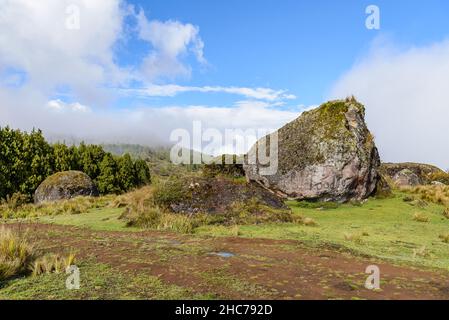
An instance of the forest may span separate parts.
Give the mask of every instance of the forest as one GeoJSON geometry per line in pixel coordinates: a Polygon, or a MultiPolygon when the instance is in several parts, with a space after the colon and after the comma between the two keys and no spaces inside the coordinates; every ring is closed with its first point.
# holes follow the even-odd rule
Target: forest
{"type": "Polygon", "coordinates": [[[151,182],[150,170],[145,160],[139,159],[134,159],[128,154],[117,156],[105,151],[102,146],[81,143],[77,146],[68,146],[63,143],[49,144],[40,130],[33,129],[30,133],[5,127],[0,127],[0,200],[18,192],[31,198],[37,188],[48,176],[61,171],[78,170],[87,174],[96,184],[101,194],[119,194],[147,184],[151,182]]]}

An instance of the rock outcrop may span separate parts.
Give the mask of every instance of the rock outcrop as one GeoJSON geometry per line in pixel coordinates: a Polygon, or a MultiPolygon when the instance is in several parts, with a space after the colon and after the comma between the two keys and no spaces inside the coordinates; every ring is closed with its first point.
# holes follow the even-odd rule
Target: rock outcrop
{"type": "Polygon", "coordinates": [[[408,169],[404,169],[404,170],[398,172],[393,178],[393,182],[398,186],[416,186],[422,184],[422,181],[418,175],[417,175],[412,171],[408,169]]]}
{"type": "Polygon", "coordinates": [[[274,209],[288,209],[283,200],[276,195],[257,185],[242,183],[228,178],[218,177],[216,178],[197,178],[190,183],[189,188],[188,196],[181,200],[170,205],[170,210],[176,213],[192,214],[196,213],[219,214],[224,214],[230,211],[236,203],[249,203],[253,200],[262,205],[274,209]]]}
{"type": "Polygon", "coordinates": [[[35,192],[34,199],[35,203],[38,204],[43,202],[47,202],[70,199],[79,196],[98,196],[98,191],[95,185],[88,175],[79,171],[68,171],[57,173],[49,177],[39,186],[35,192]]]}
{"type": "Polygon", "coordinates": [[[410,171],[416,175],[419,180],[419,184],[430,184],[439,178],[443,177],[447,175],[444,171],[437,167],[432,165],[427,164],[415,163],[408,162],[406,163],[382,163],[380,170],[381,173],[386,176],[395,181],[395,176],[397,176],[401,171],[406,170],[410,171]]]}
{"type": "Polygon", "coordinates": [[[365,124],[365,107],[353,98],[344,100],[330,101],[313,110],[305,112],[298,118],[268,137],[267,141],[260,141],[249,151],[244,167],[248,181],[257,182],[266,188],[286,197],[304,200],[335,201],[344,202],[352,200],[362,200],[373,194],[376,190],[376,186],[380,178],[378,171],[380,164],[380,158],[372,135],[365,124]],[[276,140],[276,135],[278,140],[278,157],[277,170],[273,173],[267,174],[263,172],[267,165],[262,165],[259,159],[259,155],[265,153],[271,157],[272,150],[268,150],[270,143],[276,140]],[[258,159],[255,163],[256,153],[258,159]]]}

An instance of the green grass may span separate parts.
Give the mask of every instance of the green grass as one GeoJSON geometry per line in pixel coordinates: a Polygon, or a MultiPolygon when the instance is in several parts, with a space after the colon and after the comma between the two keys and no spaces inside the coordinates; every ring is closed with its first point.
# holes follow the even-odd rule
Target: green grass
{"type": "Polygon", "coordinates": [[[34,299],[45,300],[68,300],[89,299],[93,300],[102,299],[124,299],[128,300],[147,299],[166,300],[177,299],[210,299],[212,296],[208,294],[204,295],[197,294],[185,288],[165,283],[157,277],[146,275],[132,275],[119,272],[106,265],[102,264],[87,262],[80,265],[80,290],[68,290],[65,285],[67,274],[47,274],[35,277],[27,277],[17,278],[13,280],[0,282],[0,300],[34,299]]]}
{"type": "MultiPolygon", "coordinates": [[[[214,225],[197,227],[194,231],[196,235],[225,236],[237,236],[251,238],[289,239],[301,241],[313,246],[328,244],[344,247],[354,252],[387,260],[395,263],[449,269],[449,244],[440,237],[448,234],[449,226],[449,220],[443,216],[444,207],[436,204],[430,204],[426,206],[417,206],[403,200],[408,195],[404,193],[396,193],[394,197],[386,199],[370,199],[364,204],[321,205],[292,201],[288,202],[295,215],[313,219],[316,225],[308,225],[293,223],[276,223],[241,226],[226,226],[214,225]],[[428,222],[423,222],[416,219],[416,215],[428,217],[428,222]]],[[[99,208],[77,215],[62,215],[34,218],[41,222],[91,228],[95,230],[114,231],[138,231],[142,229],[126,227],[126,221],[118,219],[124,209],[99,208]]]]}
{"type": "Polygon", "coordinates": [[[75,215],[70,215],[44,216],[32,219],[32,221],[62,225],[85,227],[100,231],[141,231],[142,229],[126,226],[126,221],[119,219],[123,211],[123,208],[100,208],[90,210],[86,213],[75,215]]]}
{"type": "MultiPolygon", "coordinates": [[[[325,244],[331,244],[345,247],[355,252],[388,260],[394,263],[420,265],[445,269],[449,269],[449,245],[439,237],[448,233],[449,227],[449,220],[443,217],[444,207],[438,205],[430,204],[424,208],[415,207],[403,201],[404,194],[398,193],[391,199],[372,199],[360,206],[358,205],[344,204],[332,209],[324,209],[311,205],[310,207],[292,200],[288,203],[294,213],[306,217],[312,218],[317,224],[316,226],[307,226],[295,224],[270,224],[239,227],[239,236],[251,238],[290,239],[303,241],[314,246],[325,244]],[[414,220],[415,213],[423,214],[429,218],[429,222],[425,223],[414,220]],[[425,247],[427,254],[423,256],[415,253],[425,247]]],[[[196,230],[197,234],[217,236],[233,236],[233,229],[220,226],[211,227],[202,227],[196,230]]]]}

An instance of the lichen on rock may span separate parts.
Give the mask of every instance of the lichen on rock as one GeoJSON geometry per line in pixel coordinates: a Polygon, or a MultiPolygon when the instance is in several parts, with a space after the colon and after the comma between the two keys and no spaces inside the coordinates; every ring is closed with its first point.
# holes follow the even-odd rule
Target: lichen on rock
{"type": "Polygon", "coordinates": [[[381,173],[386,176],[395,181],[395,178],[401,171],[406,170],[410,171],[417,176],[419,180],[419,184],[430,184],[434,181],[438,181],[439,179],[443,179],[439,182],[443,182],[448,175],[441,169],[435,166],[427,164],[406,162],[407,163],[382,163],[380,170],[381,173]]]}
{"type": "MultiPolygon", "coordinates": [[[[278,147],[278,169],[275,174],[267,175],[261,174],[262,165],[258,161],[254,163],[247,161],[244,167],[248,181],[256,182],[286,197],[304,200],[335,201],[343,202],[351,200],[363,200],[374,193],[379,179],[378,169],[380,162],[378,151],[375,145],[373,136],[368,129],[365,122],[365,107],[353,98],[343,100],[330,101],[313,110],[305,112],[298,118],[277,131],[278,147]]],[[[248,152],[247,159],[254,159],[254,155],[266,151],[266,143],[258,143],[248,152]]],[[[269,140],[276,136],[271,135],[269,140]]]]}
{"type": "Polygon", "coordinates": [[[66,171],[57,173],[49,177],[39,186],[35,192],[34,199],[35,203],[38,204],[43,202],[47,202],[71,199],[78,196],[99,196],[98,191],[95,185],[89,176],[82,172],[78,171],[66,171]]]}
{"type": "Polygon", "coordinates": [[[394,183],[398,186],[416,186],[422,184],[422,181],[419,176],[412,171],[408,169],[403,169],[405,170],[400,171],[395,175],[393,179],[394,183]]]}

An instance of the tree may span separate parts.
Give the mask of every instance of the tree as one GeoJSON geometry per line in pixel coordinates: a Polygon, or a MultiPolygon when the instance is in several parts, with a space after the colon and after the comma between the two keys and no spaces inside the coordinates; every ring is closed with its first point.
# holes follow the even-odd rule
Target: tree
{"type": "Polygon", "coordinates": [[[54,172],[59,172],[71,170],[76,170],[78,169],[77,148],[73,146],[69,147],[64,144],[57,143],[53,145],[54,167],[54,172]]]}
{"type": "Polygon", "coordinates": [[[150,182],[150,173],[147,165],[144,160],[133,161],[129,154],[115,158],[111,154],[104,151],[103,147],[96,145],[86,145],[82,142],[79,147],[69,147],[60,143],[50,145],[45,139],[41,131],[33,129],[30,133],[14,130],[8,127],[0,128],[0,199],[5,199],[8,195],[11,196],[15,193],[22,193],[27,196],[32,196],[37,188],[47,177],[56,172],[71,170],[79,170],[89,175],[92,180],[96,181],[102,194],[124,192],[136,187],[150,182]]]}
{"type": "Polygon", "coordinates": [[[78,149],[79,163],[79,169],[88,175],[91,179],[95,180],[99,176],[100,172],[100,164],[103,159],[105,155],[105,151],[103,150],[101,146],[95,145],[86,145],[83,143],[81,143],[78,149]]]}
{"type": "Polygon", "coordinates": [[[52,167],[53,157],[52,148],[44,138],[41,131],[33,129],[30,134],[22,133],[18,130],[17,135],[22,137],[17,140],[19,144],[21,140],[21,147],[16,148],[21,151],[17,154],[17,158],[14,162],[21,168],[21,172],[16,172],[17,180],[21,182],[16,190],[22,193],[32,195],[37,188],[44,179],[53,173],[53,165],[52,167]]]}
{"type": "Polygon", "coordinates": [[[139,159],[135,162],[134,167],[135,167],[136,181],[137,186],[139,186],[146,185],[151,183],[151,177],[149,168],[147,162],[139,159]]]}
{"type": "Polygon", "coordinates": [[[136,175],[133,162],[129,154],[125,154],[125,155],[117,159],[118,171],[117,179],[121,190],[125,192],[132,189],[136,187],[137,183],[136,182],[136,175]]]}
{"type": "Polygon", "coordinates": [[[98,189],[101,194],[118,193],[120,192],[120,187],[117,181],[117,163],[113,157],[110,153],[106,153],[100,165],[100,175],[97,177],[96,182],[98,189]]]}

